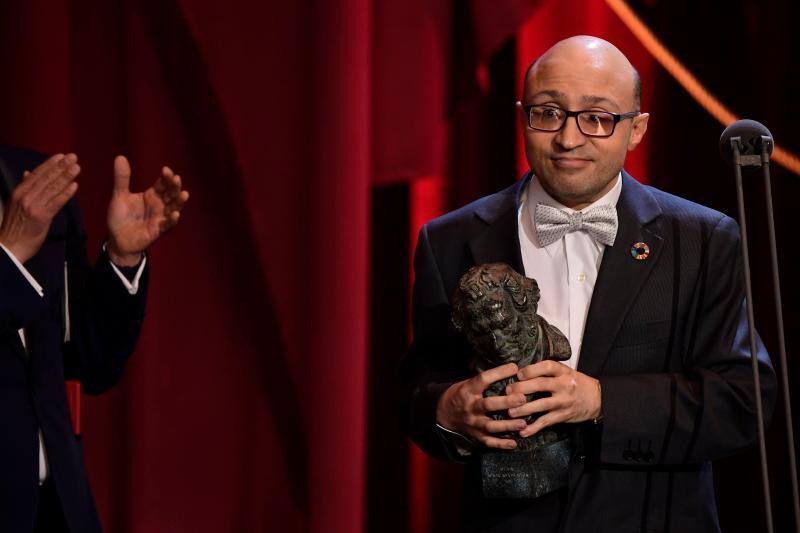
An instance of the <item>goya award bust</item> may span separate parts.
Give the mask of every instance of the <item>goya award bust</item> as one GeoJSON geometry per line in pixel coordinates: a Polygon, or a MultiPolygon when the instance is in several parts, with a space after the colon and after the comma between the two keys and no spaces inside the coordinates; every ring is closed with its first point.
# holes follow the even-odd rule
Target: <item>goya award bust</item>
{"type": "MultiPolygon", "coordinates": [[[[474,350],[473,369],[479,372],[511,362],[516,363],[519,368],[545,360],[563,361],[570,358],[571,351],[568,339],[555,327],[537,314],[540,292],[537,282],[520,274],[505,263],[490,263],[473,267],[461,277],[453,297],[452,322],[456,329],[464,334],[474,350]]],[[[566,486],[568,479],[568,469],[572,446],[567,431],[555,425],[525,439],[515,432],[497,435],[501,438],[513,439],[518,443],[515,450],[484,450],[480,452],[481,470],[484,496],[491,498],[535,498],[566,486]]],[[[504,395],[507,385],[518,380],[515,376],[494,383],[484,392],[484,396],[504,395]]],[[[506,410],[488,414],[496,420],[510,419],[506,410]]],[[[538,415],[530,415],[524,418],[529,425],[538,415]]],[[[534,399],[540,395],[528,395],[528,402],[534,399]]]]}

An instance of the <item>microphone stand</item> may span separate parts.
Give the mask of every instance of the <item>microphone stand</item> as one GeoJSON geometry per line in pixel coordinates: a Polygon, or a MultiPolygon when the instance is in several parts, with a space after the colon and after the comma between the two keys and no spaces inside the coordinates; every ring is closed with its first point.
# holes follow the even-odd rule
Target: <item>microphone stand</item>
{"type": "Polygon", "coordinates": [[[777,257],[777,247],[775,233],[769,165],[772,146],[772,138],[761,135],[761,155],[741,155],[742,138],[737,136],[730,139],[737,189],[738,208],[741,230],[741,248],[745,278],[746,300],[752,366],[756,395],[757,422],[763,491],[768,533],[774,532],[767,462],[764,421],[760,380],[758,369],[757,350],[754,318],[746,220],[744,205],[741,167],[746,166],[761,167],[763,172],[770,241],[771,262],[779,341],[780,360],[786,422],[790,468],[790,475],[792,480],[794,515],[796,531],[800,533],[800,501],[798,491],[795,451],[784,336],[784,329],[777,257]]]}
{"type": "Polygon", "coordinates": [[[743,165],[751,166],[757,162],[760,167],[760,157],[749,155],[741,155],[740,151],[741,137],[732,137],[730,141],[733,154],[733,161],[735,172],[739,218],[739,222],[741,229],[741,250],[743,263],[746,295],[746,305],[748,322],[751,357],[755,392],[759,445],[764,502],[765,507],[768,533],[774,532],[765,438],[765,427],[761,394],[760,376],[758,371],[757,348],[752,297],[751,277],[749,263],[749,254],[741,169],[743,165]]]}
{"type": "Polygon", "coordinates": [[[797,468],[794,441],[794,434],[788,375],[781,293],[777,253],[777,242],[775,230],[770,171],[770,154],[772,147],[772,138],[762,135],[760,161],[764,179],[765,200],[768,223],[774,296],[779,346],[779,359],[782,377],[781,385],[783,394],[785,415],[787,442],[792,489],[793,507],[796,531],[800,533],[800,492],[798,488],[797,468]]]}

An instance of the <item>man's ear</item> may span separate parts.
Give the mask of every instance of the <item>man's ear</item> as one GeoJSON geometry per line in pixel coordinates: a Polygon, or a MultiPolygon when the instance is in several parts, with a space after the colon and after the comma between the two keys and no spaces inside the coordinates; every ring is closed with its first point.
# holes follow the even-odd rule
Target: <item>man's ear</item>
{"type": "Polygon", "coordinates": [[[517,110],[520,121],[520,126],[523,132],[523,134],[527,126],[527,118],[524,111],[522,101],[518,100],[515,105],[517,110]]]}
{"type": "Polygon", "coordinates": [[[640,143],[647,129],[649,113],[642,113],[632,119],[632,129],[628,145],[628,151],[634,150],[640,143]]]}
{"type": "Polygon", "coordinates": [[[526,276],[522,276],[524,286],[526,295],[530,304],[537,307],[540,299],[540,290],[538,284],[538,282],[534,279],[526,276]]]}

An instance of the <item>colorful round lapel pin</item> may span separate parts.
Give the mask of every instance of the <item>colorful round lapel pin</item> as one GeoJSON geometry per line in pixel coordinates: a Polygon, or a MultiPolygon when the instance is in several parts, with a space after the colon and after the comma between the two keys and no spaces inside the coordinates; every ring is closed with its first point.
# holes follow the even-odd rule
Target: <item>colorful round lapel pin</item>
{"type": "Polygon", "coordinates": [[[649,255],[650,251],[649,247],[646,243],[642,242],[637,242],[631,246],[631,254],[633,258],[640,261],[646,259],[649,255]]]}

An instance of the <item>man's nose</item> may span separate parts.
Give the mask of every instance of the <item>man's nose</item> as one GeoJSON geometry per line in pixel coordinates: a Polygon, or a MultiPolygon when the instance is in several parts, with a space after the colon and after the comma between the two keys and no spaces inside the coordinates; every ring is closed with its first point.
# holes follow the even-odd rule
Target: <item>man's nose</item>
{"type": "Polygon", "coordinates": [[[557,144],[566,150],[571,150],[580,146],[585,143],[586,138],[578,127],[577,118],[576,116],[572,117],[568,117],[562,129],[558,131],[554,139],[557,144]]]}

